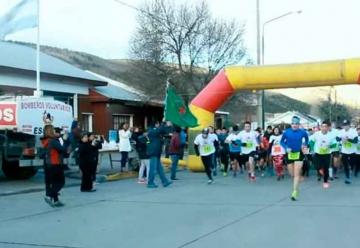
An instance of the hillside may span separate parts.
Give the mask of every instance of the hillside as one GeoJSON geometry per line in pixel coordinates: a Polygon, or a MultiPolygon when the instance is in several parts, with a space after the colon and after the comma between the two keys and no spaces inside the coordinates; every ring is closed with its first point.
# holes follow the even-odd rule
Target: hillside
{"type": "MultiPolygon", "coordinates": [[[[141,68],[134,68],[135,65],[133,61],[129,60],[109,60],[96,56],[90,54],[52,47],[46,46],[42,46],[41,49],[44,53],[58,58],[84,70],[89,70],[129,85],[146,93],[152,98],[157,99],[163,99],[165,90],[165,80],[160,80],[156,78],[156,75],[145,75],[149,78],[138,78],[135,72],[141,70],[141,68]],[[157,85],[153,85],[155,80],[157,85]]],[[[293,110],[309,114],[310,112],[310,105],[301,101],[296,100],[281,94],[272,92],[266,92],[265,108],[267,113],[275,113],[284,112],[289,110],[293,110]]],[[[250,116],[254,116],[256,109],[254,102],[256,103],[256,96],[251,92],[241,92],[234,96],[223,106],[222,110],[228,111],[232,114],[234,119],[239,120],[246,118],[250,116]]],[[[35,47],[33,44],[23,43],[19,43],[21,44],[35,47]]]]}

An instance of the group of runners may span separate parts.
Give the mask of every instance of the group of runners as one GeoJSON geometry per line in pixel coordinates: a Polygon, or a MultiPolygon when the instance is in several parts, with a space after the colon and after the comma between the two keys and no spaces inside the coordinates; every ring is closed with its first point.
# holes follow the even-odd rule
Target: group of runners
{"type": "Polygon", "coordinates": [[[223,171],[223,176],[227,176],[231,170],[234,178],[246,171],[250,182],[256,182],[256,168],[264,177],[266,169],[271,174],[275,173],[278,181],[284,179],[286,166],[289,175],[293,178],[291,200],[296,201],[299,195],[299,183],[309,174],[310,164],[314,165],[317,171],[318,181],[323,180],[323,188],[327,189],[330,185],[329,181],[337,179],[337,171],[342,165],[345,173],[345,184],[351,184],[352,173],[356,178],[360,168],[360,128],[352,128],[349,120],[344,120],[341,126],[336,128],[330,123],[324,120],[318,128],[308,130],[301,128],[300,117],[294,116],[291,121],[291,126],[283,129],[277,125],[273,129],[270,125],[264,133],[260,128],[252,130],[250,122],[245,122],[242,132],[238,124],[229,129],[215,130],[211,127],[204,128],[194,141],[194,146],[196,154],[201,157],[208,179],[209,184],[214,183],[214,177],[220,164],[223,171]]]}

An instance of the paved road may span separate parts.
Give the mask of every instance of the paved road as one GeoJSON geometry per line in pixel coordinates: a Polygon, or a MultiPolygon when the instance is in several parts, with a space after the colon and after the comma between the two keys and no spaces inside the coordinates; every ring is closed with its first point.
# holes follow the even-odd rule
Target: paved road
{"type": "Polygon", "coordinates": [[[299,202],[289,201],[290,181],[275,182],[273,178],[260,179],[255,184],[247,182],[244,178],[219,177],[214,185],[206,185],[205,175],[183,172],[178,175],[182,179],[168,188],[148,189],[141,185],[136,184],[134,179],[99,184],[97,193],[80,193],[78,186],[64,189],[61,197],[68,204],[62,209],[52,209],[42,201],[43,192],[38,192],[0,197],[0,248],[37,247],[72,247],[173,248],[185,247],[190,248],[228,248],[239,247],[252,248],[269,247],[284,248],[311,247],[342,248],[359,247],[360,241],[359,229],[360,217],[360,179],[350,186],[344,185],[341,180],[333,183],[330,189],[324,190],[313,178],[303,183],[299,202]]]}

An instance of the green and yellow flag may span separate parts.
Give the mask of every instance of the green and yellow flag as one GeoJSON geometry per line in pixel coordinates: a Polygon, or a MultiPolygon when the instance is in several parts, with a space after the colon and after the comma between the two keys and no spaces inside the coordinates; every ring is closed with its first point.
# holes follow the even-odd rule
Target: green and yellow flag
{"type": "Polygon", "coordinates": [[[189,108],[184,102],[181,96],[177,95],[174,89],[169,85],[168,85],[166,94],[165,105],[165,112],[164,116],[166,121],[171,121],[172,123],[177,125],[181,127],[194,127],[198,126],[197,118],[192,114],[189,108]]]}

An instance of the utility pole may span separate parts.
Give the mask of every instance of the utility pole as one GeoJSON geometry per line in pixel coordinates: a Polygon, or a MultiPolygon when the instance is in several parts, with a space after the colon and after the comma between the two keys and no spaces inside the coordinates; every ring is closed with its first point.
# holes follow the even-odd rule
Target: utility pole
{"type": "MultiPolygon", "coordinates": [[[[261,37],[260,14],[260,0],[256,0],[256,11],[257,31],[257,65],[260,65],[261,63],[261,37]]],[[[263,106],[264,94],[264,90],[260,91],[262,92],[257,92],[258,96],[258,105],[257,114],[258,126],[263,126],[263,128],[265,128],[264,125],[263,106]]]]}

